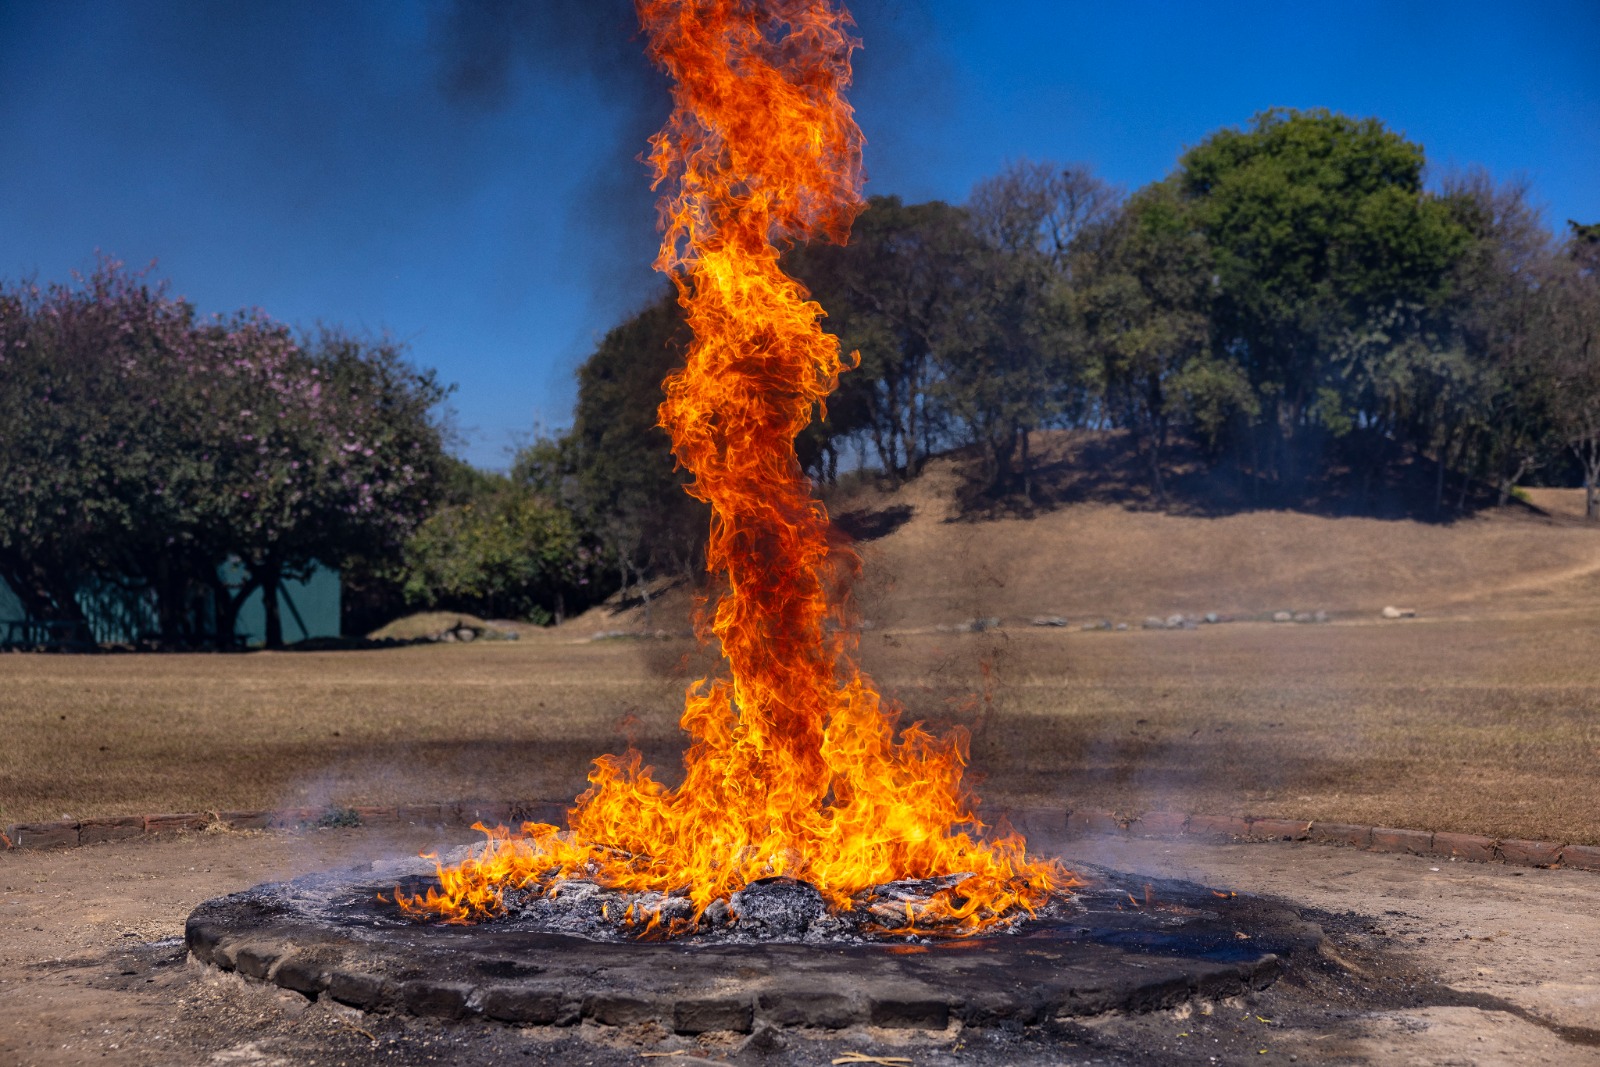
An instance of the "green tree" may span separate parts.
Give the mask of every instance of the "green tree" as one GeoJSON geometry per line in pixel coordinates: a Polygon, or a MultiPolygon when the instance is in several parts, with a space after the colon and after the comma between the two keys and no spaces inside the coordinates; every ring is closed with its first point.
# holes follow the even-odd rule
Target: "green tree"
{"type": "Polygon", "coordinates": [[[369,340],[327,327],[297,342],[284,328],[251,318],[229,324],[215,336],[214,373],[205,383],[205,396],[215,415],[203,426],[201,449],[213,462],[200,499],[202,525],[214,553],[239,559],[249,575],[237,589],[216,585],[221,633],[230,633],[239,607],[257,589],[264,597],[268,648],[283,643],[278,591],[285,580],[304,577],[317,562],[338,568],[350,560],[399,557],[410,533],[434,508],[443,466],[442,434],[432,411],[449,393],[431,373],[408,364],[400,347],[387,339],[369,340]]]}
{"type": "Polygon", "coordinates": [[[443,506],[424,521],[407,543],[405,591],[409,601],[428,607],[446,607],[493,616],[510,616],[538,622],[561,621],[570,596],[583,590],[591,581],[590,569],[596,559],[569,509],[508,476],[484,475],[469,500],[443,506]]]}
{"type": "Polygon", "coordinates": [[[1238,359],[1262,405],[1255,467],[1271,469],[1284,485],[1298,486],[1306,472],[1298,454],[1319,438],[1359,425],[1360,415],[1337,401],[1346,390],[1331,356],[1350,333],[1401,303],[1438,310],[1448,296],[1452,270],[1471,238],[1445,202],[1422,191],[1423,149],[1372,119],[1355,119],[1325,111],[1272,110],[1256,116],[1249,128],[1221,130],[1182,156],[1177,178],[1192,219],[1211,247],[1218,283],[1212,318],[1215,349],[1238,359]]]}
{"type": "Polygon", "coordinates": [[[69,284],[15,286],[0,294],[0,571],[35,619],[83,620],[75,595],[82,582],[93,575],[115,575],[129,581],[166,578],[163,614],[186,584],[180,580],[203,554],[195,536],[192,497],[206,470],[198,449],[188,449],[201,408],[186,388],[205,360],[196,340],[193,308],[115,262],[102,259],[94,272],[69,284]]]}
{"type": "Polygon", "coordinates": [[[201,321],[187,304],[108,260],[74,285],[14,288],[0,300],[0,361],[0,566],[36,617],[79,618],[74,594],[84,580],[115,581],[154,597],[162,638],[180,640],[197,637],[214,605],[216,634],[231,635],[239,603],[256,588],[266,593],[269,644],[282,643],[276,589],[285,578],[304,573],[315,559],[337,567],[351,555],[397,554],[408,532],[431,508],[442,438],[432,411],[446,393],[430,373],[409,366],[393,343],[360,341],[327,329],[303,343],[259,313],[201,321]],[[250,569],[245,588],[229,591],[217,571],[231,559],[250,569]]]}
{"type": "Polygon", "coordinates": [[[1240,420],[1256,414],[1256,400],[1242,371],[1232,360],[1211,351],[1210,309],[1213,291],[1211,253],[1204,236],[1185,221],[1186,207],[1170,180],[1141,189],[1115,216],[1086,233],[1075,248],[1074,310],[1092,355],[1105,409],[1132,432],[1147,456],[1153,492],[1158,501],[1165,500],[1164,457],[1174,426],[1188,430],[1215,452],[1240,420]]]}
{"type": "Polygon", "coordinates": [[[1081,334],[1073,329],[1069,299],[1074,261],[1068,250],[1084,231],[1105,219],[1116,207],[1117,193],[1083,168],[1020,161],[974,187],[967,214],[978,241],[967,286],[952,309],[954,322],[939,357],[942,372],[937,389],[966,439],[985,448],[991,491],[1031,493],[1031,431],[1081,414],[1087,394],[1089,360],[1081,334]]]}
{"type": "MultiPolygon", "coordinates": [[[[578,370],[578,396],[572,427],[556,455],[547,444],[518,461],[519,474],[561,481],[563,498],[576,512],[582,527],[595,537],[624,588],[646,573],[687,573],[693,566],[705,538],[709,517],[706,508],[683,491],[689,475],[676,468],[667,433],[657,424],[662,380],[683,362],[689,334],[674,293],[669,291],[610,332],[578,370]]],[[[648,586],[640,585],[641,594],[648,598],[648,586]]]]}
{"type": "Polygon", "coordinates": [[[1476,470],[1497,486],[1502,505],[1509,499],[1512,488],[1551,457],[1560,446],[1552,442],[1551,415],[1554,383],[1547,337],[1549,293],[1541,286],[1554,254],[1551,237],[1530,202],[1526,188],[1516,183],[1497,185],[1480,169],[1446,179],[1444,201],[1471,237],[1452,271],[1449,322],[1473,367],[1474,387],[1463,413],[1468,425],[1462,451],[1464,469],[1476,470]]]}
{"type": "Polygon", "coordinates": [[[1564,255],[1553,262],[1540,292],[1547,301],[1547,326],[1546,337],[1555,381],[1552,406],[1556,432],[1577,460],[1583,473],[1587,518],[1600,521],[1600,226],[1582,226],[1571,222],[1572,234],[1564,255]]]}
{"type": "Polygon", "coordinates": [[[906,206],[899,197],[873,197],[854,225],[847,245],[821,242],[795,248],[786,255],[785,267],[803,281],[827,314],[826,328],[839,337],[843,351],[859,353],[859,365],[841,376],[839,389],[827,402],[827,419],[797,442],[805,458],[821,462],[823,476],[837,466],[837,440],[859,439],[868,443],[884,475],[896,482],[915,476],[929,456],[944,443],[948,422],[931,388],[939,373],[936,354],[949,344],[954,309],[971,289],[972,265],[980,250],[962,210],[938,201],[906,206]]]}

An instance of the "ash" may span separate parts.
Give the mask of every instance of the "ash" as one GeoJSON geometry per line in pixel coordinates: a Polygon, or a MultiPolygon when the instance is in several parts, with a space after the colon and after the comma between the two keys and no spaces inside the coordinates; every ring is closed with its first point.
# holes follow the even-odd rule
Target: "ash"
{"type": "MultiPolygon", "coordinates": [[[[786,942],[805,944],[862,944],[886,941],[914,943],[940,939],[937,927],[896,933],[907,925],[907,910],[927,901],[936,893],[958,886],[971,875],[955,874],[943,877],[883,883],[856,894],[849,910],[831,911],[815,885],[792,878],[764,878],[749,884],[726,900],[714,901],[696,921],[694,905],[685,893],[627,892],[576,879],[560,882],[546,889],[514,890],[505,894],[505,914],[488,922],[531,927],[601,941],[637,941],[641,936],[670,937],[675,941],[722,944],[768,944],[786,942]]],[[[1015,932],[1022,924],[1021,919],[991,928],[992,933],[1015,932]]],[[[1071,908],[1066,899],[1049,905],[1050,918],[1071,908]]]]}

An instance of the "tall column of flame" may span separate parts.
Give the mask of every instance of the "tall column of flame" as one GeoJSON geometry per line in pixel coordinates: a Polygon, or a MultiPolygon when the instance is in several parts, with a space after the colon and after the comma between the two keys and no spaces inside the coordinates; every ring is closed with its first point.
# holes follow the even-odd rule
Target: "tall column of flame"
{"type": "Polygon", "coordinates": [[[903,926],[966,934],[1038,905],[1071,880],[1057,864],[1026,860],[1020,836],[984,841],[961,780],[967,749],[964,733],[938,739],[915,724],[897,733],[897,716],[858,669],[844,588],[858,566],[855,554],[830,541],[828,517],[797,461],[793,443],[845,370],[837,342],[819,328],[823,310],[780,268],[777,242],[827,237],[842,241],[861,206],[861,134],[841,93],[850,81],[851,18],[827,0],[637,0],[651,55],[674,78],[674,112],[649,153],[658,184],[672,184],[661,205],[664,236],[656,266],[673,278],[694,337],[684,369],[667,380],[660,415],[680,463],[695,475],[689,491],[712,506],[707,566],[726,586],[704,626],[719,641],[730,670],[691,686],[681,724],[690,737],[682,785],[672,790],[657,782],[636,753],[599,758],[563,832],[543,823],[493,831],[481,855],[439,873],[441,887],[399,901],[410,913],[465,922],[495,912],[507,887],[547,886],[575,876],[623,889],[687,893],[700,911],[756,879],[783,874],[813,883],[833,907],[848,908],[862,890],[898,879],[971,875],[908,909],[903,926]]]}

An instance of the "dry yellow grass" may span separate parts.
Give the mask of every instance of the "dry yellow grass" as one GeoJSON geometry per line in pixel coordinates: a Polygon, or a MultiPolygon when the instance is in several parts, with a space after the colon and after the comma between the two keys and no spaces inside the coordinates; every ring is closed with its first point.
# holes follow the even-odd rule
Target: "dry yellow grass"
{"type": "MultiPolygon", "coordinates": [[[[881,628],[923,628],[986,616],[1021,622],[1040,615],[1062,615],[1074,623],[1104,619],[1132,621],[1175,613],[1262,616],[1283,609],[1365,617],[1388,605],[1414,608],[1429,616],[1473,617],[1540,612],[1571,605],[1600,604],[1600,524],[1582,521],[1582,490],[1530,490],[1543,515],[1519,505],[1445,523],[1351,517],[1333,518],[1293,511],[1248,511],[1216,517],[1178,515],[1086,502],[1028,518],[964,521],[951,505],[959,477],[950,461],[937,461],[921,479],[883,496],[868,491],[835,503],[835,510],[898,510],[911,516],[888,535],[859,545],[865,570],[858,592],[862,614],[881,628]]],[[[637,610],[618,614],[601,607],[568,625],[577,633],[624,628],[681,628],[689,610],[689,589],[679,586],[656,598],[649,623],[637,610]]]]}
{"type": "MultiPolygon", "coordinates": [[[[1255,511],[1210,518],[1128,510],[1112,504],[1081,504],[1031,518],[978,522],[956,521],[949,507],[954,472],[937,467],[887,500],[912,507],[912,519],[894,533],[864,546],[867,580],[865,609],[888,624],[925,625],[960,617],[1059,614],[1072,618],[1137,618],[1181,612],[1259,613],[1286,610],[1375,613],[1387,604],[1418,608],[1434,615],[1539,607],[1552,593],[1570,601],[1579,591],[1574,582],[1600,592],[1600,527],[1561,515],[1546,518],[1516,507],[1444,524],[1364,518],[1331,518],[1295,512],[1255,511]]],[[[1566,505],[1565,491],[1546,491],[1546,497],[1566,505]]]]}
{"type": "MultiPolygon", "coordinates": [[[[1030,520],[949,522],[938,472],[882,503],[912,506],[911,521],[865,548],[866,665],[912,716],[973,729],[973,772],[992,811],[1018,803],[1272,815],[1600,843],[1600,528],[1568,518],[1543,519],[1519,508],[1445,526],[1261,512],[1204,520],[1081,504],[1030,520]],[[1133,619],[1176,611],[1267,612],[1281,608],[1335,611],[1335,625],[1238,623],[1189,631],[1086,632],[1031,628],[1016,621],[1037,614],[1133,619]],[[1012,620],[998,633],[939,633],[936,626],[990,614],[1012,620]],[[1420,609],[1420,619],[1382,623],[1375,613],[1385,602],[1420,609]]],[[[217,655],[0,656],[0,822],[167,811],[418,802],[455,798],[565,799],[581,790],[589,760],[634,738],[658,767],[677,766],[682,689],[709,657],[683,638],[582,641],[588,632],[642,625],[638,612],[597,611],[557,631],[525,633],[523,641],[368,650],[217,655]]],[[[679,633],[686,624],[686,589],[656,600],[650,625],[679,633]]]]}
{"type": "MultiPolygon", "coordinates": [[[[1600,671],[1600,610],[1522,618],[1312,626],[1240,624],[1183,632],[1086,633],[1036,630],[975,634],[872,634],[864,651],[875,674],[918,717],[974,729],[973,768],[993,811],[1010,804],[1065,804],[1134,812],[1155,809],[1274,815],[1600,843],[1600,671]]],[[[417,802],[454,797],[566,799],[579,791],[589,759],[631,737],[662,767],[675,767],[680,740],[674,725],[693,648],[685,641],[610,641],[570,644],[551,633],[516,644],[417,647],[379,651],[208,656],[0,657],[0,777],[5,821],[160,811],[417,802]]]]}
{"type": "Polygon", "coordinates": [[[1049,801],[1135,813],[1153,809],[1286,817],[1600,843],[1600,669],[1600,610],[1517,620],[1437,621],[1319,626],[1244,624],[1197,631],[1083,635],[1017,634],[995,645],[995,712],[974,735],[973,766],[989,775],[988,793],[1032,803],[1049,801]]]}

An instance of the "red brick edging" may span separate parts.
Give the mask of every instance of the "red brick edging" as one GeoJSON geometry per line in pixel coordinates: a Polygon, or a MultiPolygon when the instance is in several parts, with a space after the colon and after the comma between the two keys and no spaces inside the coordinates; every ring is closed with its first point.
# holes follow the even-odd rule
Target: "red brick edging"
{"type": "MultiPolygon", "coordinates": [[[[1011,823],[1026,834],[1048,838],[1098,834],[1131,837],[1224,839],[1258,841],[1302,841],[1437,858],[1536,867],[1564,867],[1600,872],[1600,846],[1494,838],[1467,834],[1280,819],[1156,812],[1126,818],[1110,812],[1018,808],[1011,813],[1011,823]]],[[[561,823],[569,804],[545,801],[518,803],[458,801],[388,807],[324,808],[165,814],[17,824],[0,833],[0,847],[7,849],[54,849],[170,833],[203,831],[213,826],[232,830],[261,829],[295,830],[357,826],[468,826],[480,821],[491,824],[531,821],[561,823]]]]}

